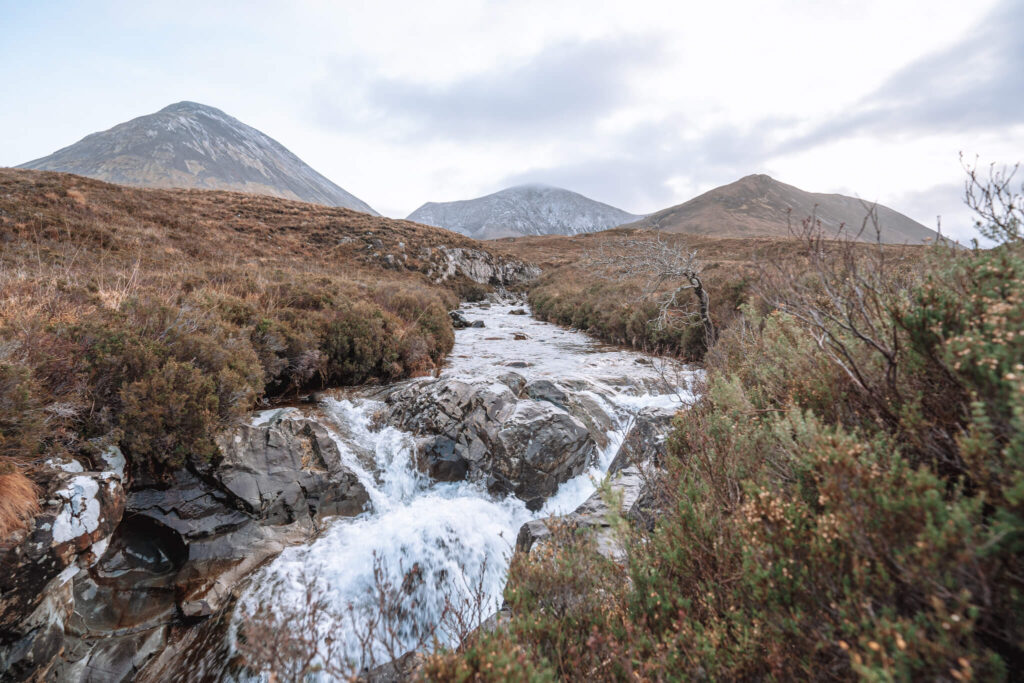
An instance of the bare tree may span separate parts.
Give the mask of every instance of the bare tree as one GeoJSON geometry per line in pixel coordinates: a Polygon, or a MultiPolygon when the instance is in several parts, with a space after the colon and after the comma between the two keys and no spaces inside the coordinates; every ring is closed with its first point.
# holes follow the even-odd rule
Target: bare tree
{"type": "MultiPolygon", "coordinates": [[[[243,664],[250,672],[263,674],[271,681],[298,681],[318,676],[333,680],[353,680],[374,679],[385,667],[394,673],[413,663],[417,655],[435,651],[439,647],[464,642],[498,607],[486,591],[487,560],[472,574],[463,566],[440,587],[425,584],[425,573],[418,563],[406,570],[400,563],[397,582],[383,557],[375,556],[372,583],[360,604],[337,605],[329,598],[324,579],[316,572],[302,571],[297,579],[305,589],[296,602],[263,602],[254,607],[241,606],[235,646],[243,664]],[[438,600],[441,609],[434,619],[423,619],[418,607],[426,600],[438,600]]],[[[272,595],[284,592],[283,580],[278,578],[267,593],[272,595]]]]}
{"type": "Polygon", "coordinates": [[[695,250],[688,250],[680,243],[674,244],[655,233],[652,237],[642,236],[603,240],[596,251],[585,255],[588,262],[604,269],[607,275],[621,279],[638,278],[645,281],[641,297],[654,300],[658,308],[658,315],[653,321],[659,330],[681,322],[685,324],[698,324],[703,327],[705,347],[709,349],[715,340],[717,332],[710,313],[710,298],[701,278],[703,266],[695,250]]]}
{"type": "Polygon", "coordinates": [[[961,162],[967,174],[964,197],[966,205],[976,213],[975,227],[985,237],[997,243],[1019,243],[1024,240],[1024,182],[1019,191],[1014,189],[1012,182],[1019,168],[1019,164],[1009,168],[990,165],[987,180],[979,177],[977,161],[972,165],[965,163],[961,154],[961,162]]]}

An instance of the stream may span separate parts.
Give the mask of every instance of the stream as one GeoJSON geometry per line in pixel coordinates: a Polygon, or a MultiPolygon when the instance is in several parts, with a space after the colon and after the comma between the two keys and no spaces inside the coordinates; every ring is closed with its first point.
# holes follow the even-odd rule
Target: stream
{"type": "MultiPolygon", "coordinates": [[[[384,406],[381,389],[352,390],[322,399],[314,409],[285,408],[310,415],[326,426],[342,455],[343,463],[357,475],[370,497],[369,509],[354,518],[330,518],[321,533],[308,544],[288,548],[253,576],[235,611],[235,626],[244,612],[261,604],[282,615],[301,610],[311,584],[327,607],[316,627],[321,638],[330,633],[346,655],[360,661],[387,662],[389,653],[412,649],[442,614],[446,605],[483,601],[482,619],[498,609],[519,527],[531,520],[571,512],[591,495],[616,454],[626,432],[640,409],[675,409],[692,400],[691,390],[696,371],[602,344],[583,333],[561,328],[512,311],[525,308],[521,303],[466,304],[461,310],[469,320],[482,320],[485,327],[457,330],[455,346],[438,378],[495,383],[511,370],[529,381],[543,379],[576,387],[613,418],[588,469],[565,482],[534,512],[517,496],[492,496],[481,481],[433,482],[416,468],[414,434],[375,423],[384,406]],[[361,644],[357,634],[366,632],[381,586],[402,597],[401,615],[392,626],[391,643],[361,644]]],[[[434,634],[446,645],[457,645],[457,632],[442,627],[434,634]]],[[[271,419],[281,410],[257,413],[254,424],[271,419]]],[[[399,383],[406,386],[438,379],[420,378],[399,383]]]]}

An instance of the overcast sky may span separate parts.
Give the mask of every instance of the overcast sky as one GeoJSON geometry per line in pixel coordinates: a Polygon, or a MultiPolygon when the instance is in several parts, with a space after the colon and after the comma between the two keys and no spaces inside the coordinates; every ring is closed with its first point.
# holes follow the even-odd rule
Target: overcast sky
{"type": "Polygon", "coordinates": [[[388,216],[403,217],[424,202],[471,198],[522,182],[544,182],[568,188],[636,213],[652,212],[758,171],[810,191],[840,192],[889,205],[932,227],[940,213],[944,231],[965,239],[972,234],[961,200],[963,175],[958,154],[1000,164],[1024,161],[1024,0],[757,0],[729,2],[557,0],[290,2],[37,2],[0,0],[0,165],[14,165],[43,156],[86,135],[184,99],[215,106],[275,138],[320,172],[388,216]]]}

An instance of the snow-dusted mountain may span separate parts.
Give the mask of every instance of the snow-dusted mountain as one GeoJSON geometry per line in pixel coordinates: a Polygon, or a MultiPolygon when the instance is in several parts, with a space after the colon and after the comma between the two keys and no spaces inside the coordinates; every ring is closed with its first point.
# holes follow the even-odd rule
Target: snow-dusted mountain
{"type": "Polygon", "coordinates": [[[536,184],[530,184],[509,188],[477,199],[440,203],[428,202],[408,216],[408,220],[449,229],[477,239],[491,239],[516,235],[574,234],[604,230],[635,220],[641,217],[564,189],[536,184]]]}
{"type": "Polygon", "coordinates": [[[152,114],[139,117],[87,137],[46,157],[23,164],[21,168],[67,172],[125,185],[167,188],[171,187],[228,190],[269,195],[332,206],[339,206],[377,215],[368,205],[318,173],[274,139],[215,108],[192,102],[179,102],[152,114]]]}

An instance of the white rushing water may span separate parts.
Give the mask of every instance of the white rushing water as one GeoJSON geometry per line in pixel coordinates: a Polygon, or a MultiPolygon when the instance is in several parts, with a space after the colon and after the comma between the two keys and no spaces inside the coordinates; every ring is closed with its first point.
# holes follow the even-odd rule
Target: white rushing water
{"type": "MultiPolygon", "coordinates": [[[[368,492],[372,509],[357,517],[332,519],[323,534],[308,544],[287,549],[254,577],[240,603],[278,605],[283,612],[302,603],[307,583],[315,581],[335,616],[321,623],[322,632],[342,641],[351,656],[360,659],[357,633],[366,627],[364,615],[382,583],[392,587],[402,603],[395,650],[401,653],[414,645],[421,627],[436,622],[448,599],[457,603],[478,592],[485,596],[489,614],[498,608],[518,530],[528,520],[570,512],[590,496],[612,460],[636,412],[645,407],[679,407],[693,398],[689,390],[695,371],[676,368],[668,387],[664,369],[640,354],[604,346],[584,334],[509,312],[519,306],[492,304],[489,309],[469,305],[462,310],[470,320],[484,319],[486,327],[457,331],[455,347],[441,377],[488,378],[513,370],[528,379],[588,380],[601,389],[591,394],[617,422],[592,469],[565,483],[540,511],[530,512],[519,498],[493,498],[478,482],[433,483],[414,467],[413,436],[391,427],[371,429],[372,417],[382,404],[357,396],[323,399],[318,417],[330,430],[347,464],[357,475],[368,492]]],[[[373,657],[378,664],[388,659],[379,643],[373,657]]],[[[444,631],[437,636],[453,645],[454,634],[444,631]]],[[[256,416],[257,423],[272,418],[273,410],[256,416]]]]}

